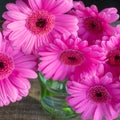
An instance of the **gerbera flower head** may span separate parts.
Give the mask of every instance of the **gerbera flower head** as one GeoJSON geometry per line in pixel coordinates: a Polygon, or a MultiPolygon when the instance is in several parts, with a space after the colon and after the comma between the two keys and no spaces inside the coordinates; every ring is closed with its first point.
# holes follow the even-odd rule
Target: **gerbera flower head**
{"type": "Polygon", "coordinates": [[[103,76],[99,77],[94,74],[84,76],[84,78],[80,77],[78,79],[76,83],[76,80],[72,81],[71,80],[67,82],[67,91],[69,94],[69,95],[66,100],[67,100],[67,102],[76,112],[77,113],[81,114],[82,119],[85,120],[90,120],[88,119],[97,120],[102,120],[104,117],[106,120],[115,119],[119,114],[120,93],[120,83],[115,83],[112,74],[109,72],[103,76]]]}
{"type": "Polygon", "coordinates": [[[111,36],[110,38],[104,37],[103,36],[103,40],[101,44],[105,52],[106,60],[105,64],[104,64],[106,72],[107,71],[109,71],[113,73],[113,75],[118,76],[119,76],[120,72],[120,35],[119,34],[115,36],[111,36]]]}
{"type": "Polygon", "coordinates": [[[96,40],[100,39],[101,40],[104,35],[109,36],[113,35],[115,32],[115,27],[112,27],[111,24],[112,23],[116,21],[117,19],[118,21],[119,15],[117,13],[117,9],[115,8],[106,8],[99,12],[96,6],[94,5],[89,6],[91,7],[85,7],[84,3],[81,1],[78,3],[75,2],[73,10],[69,13],[76,16],[77,16],[79,20],[78,27],[79,25],[78,35],[83,39],[85,39],[89,41],[89,44],[93,44],[97,41],[96,40]]]}
{"type": "Polygon", "coordinates": [[[3,14],[3,18],[7,19],[6,20],[3,25],[4,31],[5,32],[3,32],[6,37],[8,37],[14,47],[21,48],[23,52],[28,53],[30,53],[36,50],[38,47],[44,45],[42,44],[47,44],[53,40],[54,36],[64,34],[67,38],[71,33],[75,35],[77,34],[78,27],[77,25],[78,21],[76,17],[71,15],[63,14],[70,10],[73,6],[73,1],[71,0],[29,0],[26,2],[22,0],[16,0],[16,3],[8,3],[5,7],[9,10],[3,14]]]}
{"type": "Polygon", "coordinates": [[[36,63],[37,65],[36,57],[35,57],[31,55],[25,55],[21,52],[17,50],[16,51],[12,49],[12,48],[8,42],[3,40],[2,37],[1,32],[0,35],[0,107],[6,105],[7,105],[11,102],[15,102],[22,99],[22,97],[27,96],[30,88],[30,83],[28,79],[29,78],[37,78],[37,75],[35,71],[36,63]]]}
{"type": "Polygon", "coordinates": [[[87,71],[91,71],[95,67],[97,63],[101,63],[103,62],[102,59],[103,58],[102,49],[96,45],[94,46],[88,47],[88,42],[86,41],[84,41],[77,37],[71,36],[67,39],[64,39],[64,37],[58,39],[58,38],[55,39],[53,43],[51,43],[48,45],[44,46],[41,48],[39,50],[40,61],[39,66],[39,71],[43,73],[47,79],[53,78],[53,80],[63,80],[67,78],[72,73],[74,73],[74,70],[77,68],[79,72],[87,71]]]}

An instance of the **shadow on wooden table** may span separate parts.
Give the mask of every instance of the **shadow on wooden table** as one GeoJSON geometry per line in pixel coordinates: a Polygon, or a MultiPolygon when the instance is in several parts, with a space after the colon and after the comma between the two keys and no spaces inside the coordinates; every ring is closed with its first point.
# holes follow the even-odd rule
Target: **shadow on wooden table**
{"type": "Polygon", "coordinates": [[[0,108],[0,120],[52,120],[54,119],[50,117],[52,116],[48,116],[47,113],[45,113],[41,107],[40,102],[35,99],[29,96],[25,98],[22,101],[14,103],[8,106],[0,108]]]}
{"type": "MultiPolygon", "coordinates": [[[[22,101],[14,103],[8,106],[0,108],[0,120],[55,120],[55,119],[48,115],[42,108],[40,104],[40,102],[33,98],[29,96],[25,98],[24,97],[22,101]]],[[[73,120],[80,120],[80,118],[76,118],[73,120]]]]}

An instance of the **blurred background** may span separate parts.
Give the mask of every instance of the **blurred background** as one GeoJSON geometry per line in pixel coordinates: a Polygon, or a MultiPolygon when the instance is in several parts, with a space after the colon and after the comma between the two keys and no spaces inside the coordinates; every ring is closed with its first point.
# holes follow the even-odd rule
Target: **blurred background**
{"type": "Polygon", "coordinates": [[[10,2],[14,2],[16,0],[0,0],[0,19],[2,19],[2,14],[6,9],[5,8],[6,4],[10,2]]]}

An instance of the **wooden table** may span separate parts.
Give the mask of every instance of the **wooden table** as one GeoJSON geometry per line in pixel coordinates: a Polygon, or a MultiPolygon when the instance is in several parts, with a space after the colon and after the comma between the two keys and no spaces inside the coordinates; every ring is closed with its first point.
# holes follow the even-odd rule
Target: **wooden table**
{"type": "MultiPolygon", "coordinates": [[[[30,91],[29,96],[28,96],[24,98],[23,99],[23,100],[19,102],[13,103],[8,106],[0,108],[0,120],[55,120],[55,118],[53,118],[46,113],[41,107],[39,97],[40,93],[39,88],[39,84],[38,80],[33,80],[31,81],[32,87],[30,91]]],[[[80,118],[73,118],[75,119],[71,119],[74,120],[80,120],[80,118]]]]}

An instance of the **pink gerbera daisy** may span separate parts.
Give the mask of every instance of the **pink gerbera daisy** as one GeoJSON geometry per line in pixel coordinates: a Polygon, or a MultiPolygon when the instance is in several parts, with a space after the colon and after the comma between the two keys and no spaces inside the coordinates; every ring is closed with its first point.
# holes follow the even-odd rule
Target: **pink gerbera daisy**
{"type": "Polygon", "coordinates": [[[3,25],[4,31],[4,35],[9,37],[9,39],[14,47],[22,48],[22,50],[26,53],[30,53],[37,49],[38,47],[51,41],[55,37],[53,36],[64,34],[68,37],[71,33],[76,35],[77,33],[78,27],[77,25],[78,21],[76,17],[71,15],[63,14],[70,10],[73,6],[73,4],[72,0],[29,0],[26,2],[25,2],[22,0],[16,0],[16,3],[8,3],[6,7],[9,10],[3,14],[3,18],[7,19],[3,25]]]}
{"type": "Polygon", "coordinates": [[[67,91],[69,94],[69,95],[66,100],[67,100],[67,102],[76,112],[77,113],[81,114],[82,119],[85,120],[90,120],[88,119],[95,120],[103,120],[104,117],[107,120],[112,120],[118,117],[119,113],[120,95],[120,83],[116,83],[112,82],[114,81],[111,73],[107,73],[103,76],[99,77],[95,75],[94,74],[84,76],[84,78],[80,77],[78,79],[79,82],[73,81],[68,81],[67,86],[67,91]]]}
{"type": "Polygon", "coordinates": [[[114,74],[112,75],[119,76],[120,74],[120,35],[119,34],[115,36],[111,36],[110,38],[104,37],[103,36],[103,40],[101,44],[104,49],[106,57],[106,61],[104,65],[105,66],[105,70],[108,71],[112,72],[114,74]]]}
{"type": "Polygon", "coordinates": [[[14,51],[10,45],[4,41],[2,41],[2,37],[0,32],[0,106],[8,105],[10,102],[14,102],[22,99],[22,97],[27,96],[30,88],[30,81],[29,83],[28,78],[36,78],[37,76],[36,72],[35,71],[36,61],[36,57],[35,57],[31,55],[25,55],[19,51],[14,51]]]}
{"type": "Polygon", "coordinates": [[[90,44],[94,44],[97,39],[101,39],[103,35],[109,36],[113,35],[115,31],[115,27],[112,27],[110,24],[116,21],[117,19],[118,21],[119,15],[117,13],[117,9],[115,8],[107,8],[103,10],[100,12],[98,12],[98,10],[96,6],[94,5],[89,6],[91,7],[85,7],[85,6],[81,0],[80,2],[78,2],[74,4],[74,8],[70,13],[78,17],[79,21],[78,25],[79,27],[78,33],[79,37],[83,38],[81,39],[86,39],[88,40],[90,44]]]}
{"type": "Polygon", "coordinates": [[[87,41],[83,41],[79,38],[73,37],[73,36],[66,39],[63,38],[59,39],[55,39],[53,43],[51,43],[48,45],[44,46],[41,48],[39,50],[40,61],[39,66],[39,71],[43,73],[47,79],[53,78],[53,80],[63,80],[69,76],[72,71],[74,73],[75,68],[78,67],[79,67],[79,72],[87,71],[92,71],[96,65],[97,64],[102,62],[103,55],[102,53],[102,49],[96,45],[95,45],[88,47],[88,43],[87,41]]]}

